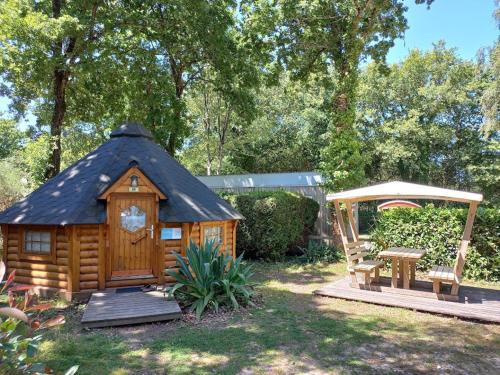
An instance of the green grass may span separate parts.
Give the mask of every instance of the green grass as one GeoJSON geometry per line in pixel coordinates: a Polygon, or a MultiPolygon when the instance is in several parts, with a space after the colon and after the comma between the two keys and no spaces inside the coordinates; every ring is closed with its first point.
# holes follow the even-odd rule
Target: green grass
{"type": "Polygon", "coordinates": [[[320,286],[345,275],[345,264],[300,266],[301,265],[255,263],[256,278],[263,301],[259,307],[214,318],[206,318],[200,322],[188,321],[113,329],[82,331],[77,322],[81,313],[70,310],[67,324],[48,333],[42,347],[41,359],[60,372],[76,363],[80,366],[79,374],[145,374],[166,373],[171,374],[302,373],[307,372],[352,373],[443,372],[497,374],[500,361],[500,326],[481,324],[401,309],[384,307],[329,298],[313,296],[311,292],[320,286]]]}

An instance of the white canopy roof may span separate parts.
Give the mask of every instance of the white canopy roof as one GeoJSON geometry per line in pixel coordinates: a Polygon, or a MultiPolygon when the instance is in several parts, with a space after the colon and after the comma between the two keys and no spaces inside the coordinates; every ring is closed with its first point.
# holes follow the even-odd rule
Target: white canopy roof
{"type": "Polygon", "coordinates": [[[409,199],[428,199],[449,200],[461,202],[480,202],[484,197],[480,194],[460,191],[410,183],[396,181],[335,193],[327,195],[327,200],[331,201],[335,200],[340,201],[363,201],[376,200],[404,198],[409,199]]]}

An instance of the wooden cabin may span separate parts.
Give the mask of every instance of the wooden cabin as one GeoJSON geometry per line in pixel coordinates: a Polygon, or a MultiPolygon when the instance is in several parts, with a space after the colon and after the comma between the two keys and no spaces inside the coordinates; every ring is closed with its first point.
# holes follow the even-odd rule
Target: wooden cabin
{"type": "Polygon", "coordinates": [[[59,290],[68,300],[77,293],[94,291],[106,288],[165,283],[174,281],[163,270],[176,266],[174,252],[184,255],[190,240],[199,245],[208,240],[219,241],[222,251],[235,256],[237,222],[243,217],[225,201],[214,193],[153,141],[152,134],[141,125],[127,123],[112,132],[109,140],[47,182],[25,198],[0,214],[0,221],[4,244],[3,258],[9,272],[15,270],[15,282],[59,290]]]}

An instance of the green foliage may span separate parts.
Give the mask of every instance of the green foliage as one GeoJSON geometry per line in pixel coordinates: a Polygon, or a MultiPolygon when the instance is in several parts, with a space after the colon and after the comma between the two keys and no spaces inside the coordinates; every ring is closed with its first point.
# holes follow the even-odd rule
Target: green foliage
{"type": "Polygon", "coordinates": [[[303,254],[299,258],[299,260],[308,263],[333,263],[337,262],[343,258],[343,252],[338,250],[338,248],[321,243],[318,243],[310,240],[306,247],[299,247],[299,249],[303,254]]]}
{"type": "Polygon", "coordinates": [[[12,154],[20,149],[24,140],[24,136],[22,132],[18,130],[15,121],[6,119],[0,119],[0,132],[1,136],[0,141],[0,159],[2,159],[11,156],[12,154]]]}
{"type": "Polygon", "coordinates": [[[239,141],[244,128],[248,125],[255,116],[254,94],[251,89],[253,85],[244,86],[239,83],[239,73],[233,77],[234,81],[229,90],[221,76],[206,68],[201,81],[197,83],[190,92],[187,102],[187,107],[192,125],[191,134],[188,145],[181,154],[181,161],[192,171],[197,174],[219,174],[231,168],[229,156],[233,151],[235,142],[239,141]]]}
{"type": "Polygon", "coordinates": [[[22,151],[23,161],[25,168],[30,174],[33,184],[33,188],[35,188],[42,184],[45,180],[45,173],[50,155],[50,135],[46,133],[42,133],[28,142],[22,151]]]}
{"type": "Polygon", "coordinates": [[[191,242],[187,250],[187,260],[175,253],[177,265],[180,269],[176,271],[167,269],[167,273],[176,279],[176,284],[169,290],[169,295],[177,297],[189,305],[191,310],[195,312],[198,319],[207,308],[213,308],[218,312],[219,306],[226,305],[236,309],[243,305],[252,304],[251,299],[253,292],[250,281],[252,276],[251,267],[242,264],[242,254],[236,259],[221,252],[219,246],[213,241],[208,241],[200,247],[191,242]]]}
{"type": "MultiPolygon", "coordinates": [[[[500,76],[500,43],[498,40],[494,47],[489,52],[489,63],[484,65],[484,73],[488,79],[481,100],[481,104],[485,119],[482,129],[483,133],[488,136],[500,133],[500,111],[499,104],[500,82],[499,78],[500,76]]],[[[500,24],[500,12],[498,9],[496,14],[497,24],[500,24]]]]}
{"type": "Polygon", "coordinates": [[[156,140],[172,154],[181,147],[190,130],[187,121],[190,115],[186,100],[190,90],[199,91],[199,86],[214,85],[218,92],[223,92],[226,98],[233,98],[258,83],[255,62],[251,59],[254,53],[242,38],[241,32],[243,27],[239,18],[235,17],[236,3],[230,0],[216,2],[179,0],[163,3],[152,1],[125,3],[123,17],[132,26],[126,29],[124,35],[133,46],[133,52],[126,55],[124,61],[126,73],[130,78],[131,85],[126,98],[128,115],[146,124],[156,136],[156,140]],[[128,62],[129,58],[134,62],[131,66],[128,62]],[[176,25],[168,28],[164,25],[176,25]],[[144,80],[144,74],[149,76],[144,80]]]}
{"type": "MultiPolygon", "coordinates": [[[[51,370],[41,363],[36,362],[36,355],[43,336],[40,332],[45,329],[63,324],[65,318],[59,315],[42,322],[38,313],[51,308],[51,304],[34,304],[34,297],[30,286],[11,286],[14,279],[14,271],[10,274],[6,281],[2,281],[5,273],[5,264],[0,261],[0,279],[2,286],[0,293],[2,300],[6,297],[7,302],[0,303],[0,374],[40,374],[51,373],[51,370]],[[24,297],[17,297],[24,294],[24,297]]],[[[76,373],[78,366],[74,366],[65,373],[68,375],[76,373]]]]}
{"type": "Polygon", "coordinates": [[[481,111],[481,99],[485,85],[489,79],[474,62],[462,60],[454,49],[447,48],[441,41],[431,51],[425,52],[414,50],[400,63],[392,65],[385,71],[381,71],[379,66],[371,63],[363,72],[360,80],[357,125],[363,140],[361,147],[363,156],[367,160],[366,175],[372,181],[385,181],[395,179],[436,185],[465,190],[480,190],[489,198],[495,196],[494,185],[498,186],[498,152],[490,149],[494,140],[485,138],[481,132],[484,116],[481,111]]]}
{"type": "MultiPolygon", "coordinates": [[[[436,208],[432,204],[420,209],[397,208],[381,211],[372,234],[373,245],[372,251],[376,254],[381,250],[390,247],[397,246],[427,249],[427,253],[417,264],[417,268],[424,271],[435,265],[444,265],[453,266],[456,259],[457,251],[464,228],[467,214],[467,209],[451,208],[436,208]]],[[[469,278],[496,281],[500,280],[500,212],[496,209],[479,209],[475,221],[472,233],[472,237],[464,269],[464,276],[469,278]]]]}
{"type": "Polygon", "coordinates": [[[255,258],[262,258],[270,260],[282,260],[287,252],[304,243],[304,236],[312,232],[319,210],[319,204],[314,200],[293,193],[280,191],[272,192],[257,192],[243,195],[223,194],[225,199],[244,216],[237,229],[237,249],[244,252],[249,256],[255,258]]]}
{"type": "Polygon", "coordinates": [[[320,165],[320,170],[327,180],[326,187],[334,191],[337,191],[364,184],[365,178],[363,166],[366,159],[361,154],[360,150],[361,146],[357,133],[352,129],[345,129],[341,131],[335,131],[331,137],[327,146],[322,149],[322,159],[320,165]]]}
{"type": "Polygon", "coordinates": [[[0,160],[0,211],[5,209],[28,193],[30,189],[29,182],[29,175],[23,170],[23,166],[17,155],[6,159],[0,160]]]}
{"type": "Polygon", "coordinates": [[[331,188],[340,189],[356,186],[363,178],[364,159],[360,157],[359,135],[354,131],[355,108],[356,106],[359,63],[368,57],[378,62],[383,62],[388,51],[396,38],[401,37],[407,25],[404,13],[406,9],[402,1],[387,0],[359,2],[351,0],[341,1],[314,1],[302,2],[282,0],[271,3],[264,1],[255,1],[256,24],[262,34],[275,40],[277,50],[278,62],[292,73],[295,78],[304,80],[312,73],[321,74],[323,86],[333,89],[329,106],[330,124],[327,137],[328,145],[322,152],[321,170],[331,188]]]}
{"type": "Polygon", "coordinates": [[[468,166],[467,170],[471,175],[476,185],[479,186],[481,191],[485,197],[485,203],[495,207],[500,207],[500,201],[500,139],[492,139],[482,152],[481,159],[475,164],[468,166]]]}
{"type": "MultiPolygon", "coordinates": [[[[237,3],[231,0],[214,2],[205,0],[198,1],[180,0],[165,2],[151,1],[127,2],[51,1],[4,0],[0,9],[0,91],[10,99],[10,111],[19,117],[31,112],[36,118],[36,130],[48,136],[50,160],[55,164],[59,164],[54,155],[60,151],[72,157],[82,149],[78,143],[58,144],[66,129],[70,133],[79,132],[77,128],[90,124],[96,128],[113,127],[127,120],[142,122],[151,129],[157,141],[172,154],[182,146],[189,132],[185,94],[192,86],[201,80],[203,71],[210,68],[217,77],[217,88],[230,95],[249,89],[260,82],[256,77],[257,64],[253,58],[259,48],[242,37],[242,17],[235,16],[237,3]]],[[[45,162],[48,171],[59,168],[45,162]]]]}
{"type": "Polygon", "coordinates": [[[328,143],[324,135],[327,129],[328,118],[324,102],[329,93],[313,80],[307,84],[291,81],[288,74],[283,73],[276,85],[261,88],[253,93],[237,97],[237,102],[232,104],[218,93],[208,90],[209,97],[205,97],[206,83],[200,89],[191,91],[188,106],[192,128],[192,133],[186,146],[181,155],[181,160],[194,174],[208,174],[208,160],[212,159],[211,174],[248,173],[265,173],[304,170],[316,170],[319,164],[320,150],[328,143]],[[216,124],[228,114],[227,108],[230,108],[230,123],[225,135],[224,151],[221,168],[217,147],[221,145],[220,136],[216,124]],[[204,111],[205,99],[209,99],[209,111],[204,111]],[[207,132],[207,119],[213,123],[211,130],[207,132]],[[239,103],[249,97],[250,102],[243,106],[239,103]]]}

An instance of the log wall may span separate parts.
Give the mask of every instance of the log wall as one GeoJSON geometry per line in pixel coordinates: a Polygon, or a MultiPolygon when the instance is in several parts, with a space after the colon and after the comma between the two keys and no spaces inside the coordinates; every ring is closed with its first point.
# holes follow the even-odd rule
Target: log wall
{"type": "MultiPolygon", "coordinates": [[[[91,225],[57,226],[55,230],[55,247],[54,256],[49,260],[43,261],[27,260],[21,257],[21,225],[3,225],[1,229],[4,243],[3,259],[7,266],[8,272],[16,270],[15,282],[25,284],[55,288],[71,293],[92,291],[106,288],[106,252],[109,251],[106,225],[91,225]]],[[[161,223],[159,227],[182,227],[182,240],[159,240],[160,260],[159,273],[163,273],[164,269],[176,269],[176,263],[173,251],[185,256],[190,240],[199,246],[201,242],[203,226],[209,225],[213,223],[181,223],[177,224],[161,223]]],[[[235,254],[235,229],[236,221],[213,222],[224,227],[224,239],[223,249],[229,254],[235,254]]],[[[170,284],[176,280],[166,274],[163,281],[170,284]]],[[[161,278],[157,281],[162,282],[161,278]]]]}
{"type": "Polygon", "coordinates": [[[99,232],[99,225],[76,226],[77,241],[79,242],[79,261],[80,259],[78,278],[80,291],[93,290],[98,290],[99,272],[99,243],[100,239],[99,232]]]}
{"type": "MultiPolygon", "coordinates": [[[[175,256],[172,254],[175,252],[184,256],[185,254],[185,249],[182,243],[182,239],[177,240],[160,240],[160,248],[164,255],[163,260],[164,258],[163,270],[169,269],[173,270],[177,270],[175,256]]],[[[182,229],[182,224],[161,223],[161,228],[181,227],[182,229]]],[[[168,275],[164,275],[164,282],[171,283],[175,281],[175,279],[168,275]]],[[[183,235],[184,237],[184,230],[183,235]]]]}
{"type": "Polygon", "coordinates": [[[56,288],[61,289],[67,289],[69,238],[67,230],[63,227],[57,227],[56,231],[55,252],[55,256],[54,261],[36,261],[21,259],[20,254],[20,241],[21,231],[19,226],[14,226],[10,225],[4,227],[4,245],[5,257],[7,261],[7,272],[16,271],[14,282],[25,284],[56,288]]]}
{"type": "MultiPolygon", "coordinates": [[[[235,247],[234,245],[236,221],[225,221],[223,222],[197,223],[186,223],[182,224],[168,223],[162,223],[160,228],[177,227],[182,227],[182,239],[178,240],[161,240],[161,247],[164,254],[164,269],[176,270],[176,260],[173,251],[186,257],[186,249],[190,242],[191,241],[200,247],[202,236],[202,231],[204,226],[217,225],[223,225],[223,243],[222,248],[227,254],[235,256],[235,247]]],[[[168,283],[176,281],[172,277],[167,275],[164,281],[168,283]]]]}

